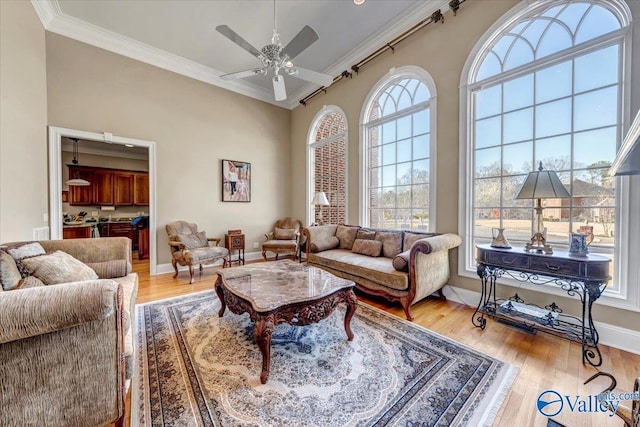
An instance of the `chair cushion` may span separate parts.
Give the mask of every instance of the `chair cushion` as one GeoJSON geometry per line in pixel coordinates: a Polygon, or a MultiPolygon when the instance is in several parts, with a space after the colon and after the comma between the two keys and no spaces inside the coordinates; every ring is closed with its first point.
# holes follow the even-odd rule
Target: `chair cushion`
{"type": "Polygon", "coordinates": [[[383,247],[382,242],[376,240],[360,239],[356,239],[353,244],[352,251],[355,253],[369,256],[374,257],[379,257],[381,253],[383,247]]]}
{"type": "Polygon", "coordinates": [[[293,247],[297,246],[297,241],[295,240],[269,240],[262,243],[263,247],[293,247]]]}
{"type": "Polygon", "coordinates": [[[358,226],[354,226],[338,225],[336,232],[336,236],[339,240],[339,248],[351,250],[354,242],[356,238],[357,233],[360,227],[358,226]]]}
{"type": "Polygon", "coordinates": [[[274,230],[273,238],[276,240],[292,240],[296,239],[297,235],[297,231],[295,229],[291,229],[281,228],[275,227],[274,230]]]}
{"type": "Polygon", "coordinates": [[[13,257],[6,252],[0,250],[0,290],[11,290],[17,287],[22,277],[19,270],[13,257]]]}
{"type": "MultiPolygon", "coordinates": [[[[229,253],[226,248],[215,246],[217,247],[209,247],[197,248],[185,251],[185,257],[184,261],[192,264],[211,260],[212,261],[216,259],[226,257],[229,253]]],[[[174,254],[180,255],[181,252],[174,252],[174,254]]]]}
{"type": "Polygon", "coordinates": [[[38,278],[47,285],[97,279],[99,278],[95,271],[70,255],[61,251],[56,251],[50,254],[23,259],[22,262],[32,275],[38,278]]]}
{"type": "Polygon", "coordinates": [[[179,234],[175,237],[185,245],[186,249],[191,249],[200,248],[208,246],[208,242],[205,230],[197,233],[191,234],[179,234]]]}

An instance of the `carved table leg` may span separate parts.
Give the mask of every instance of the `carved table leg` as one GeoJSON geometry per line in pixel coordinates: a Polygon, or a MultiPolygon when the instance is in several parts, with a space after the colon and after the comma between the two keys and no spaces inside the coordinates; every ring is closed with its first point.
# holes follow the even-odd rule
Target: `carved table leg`
{"type": "Polygon", "coordinates": [[[255,339],[263,358],[262,365],[262,371],[260,377],[261,384],[266,384],[270,370],[270,346],[272,334],[274,330],[274,317],[272,313],[265,316],[259,316],[256,321],[255,332],[255,339]]]}
{"type": "Polygon", "coordinates": [[[221,279],[219,276],[215,284],[215,290],[217,294],[221,304],[221,307],[218,312],[218,317],[222,317],[226,308],[226,305],[224,297],[224,291],[222,286],[221,279]]]}
{"type": "Polygon", "coordinates": [[[345,292],[345,299],[347,306],[347,310],[345,314],[344,325],[347,336],[349,341],[353,340],[354,335],[352,331],[350,326],[350,322],[356,310],[357,306],[357,299],[353,289],[350,289],[345,292]]]}

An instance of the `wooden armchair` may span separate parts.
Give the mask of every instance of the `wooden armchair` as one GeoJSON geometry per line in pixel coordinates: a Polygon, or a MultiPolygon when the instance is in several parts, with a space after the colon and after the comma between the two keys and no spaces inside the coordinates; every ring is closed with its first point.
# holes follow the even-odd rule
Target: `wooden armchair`
{"type": "Polygon", "coordinates": [[[296,260],[300,238],[301,222],[295,218],[287,217],[276,222],[273,230],[265,235],[266,240],[262,245],[262,255],[265,261],[267,261],[266,252],[272,252],[276,254],[276,261],[281,253],[289,254],[296,260]]]}
{"type": "Polygon", "coordinates": [[[224,268],[226,265],[229,252],[226,248],[218,246],[221,239],[217,238],[208,238],[204,231],[199,232],[196,224],[183,221],[177,221],[166,225],[166,230],[169,237],[169,245],[171,249],[172,257],[172,264],[175,271],[174,278],[176,278],[179,272],[177,265],[188,266],[190,275],[190,284],[194,283],[194,276],[193,266],[199,263],[199,270],[202,274],[203,264],[214,262],[222,258],[224,268]],[[211,246],[208,242],[215,242],[215,246],[211,246]]]}

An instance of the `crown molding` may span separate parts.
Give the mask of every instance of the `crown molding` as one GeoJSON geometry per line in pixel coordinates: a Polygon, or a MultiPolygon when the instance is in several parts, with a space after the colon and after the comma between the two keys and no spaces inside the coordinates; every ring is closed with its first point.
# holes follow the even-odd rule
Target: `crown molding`
{"type": "MultiPolygon", "coordinates": [[[[262,101],[291,110],[300,105],[298,101],[318,87],[312,84],[307,84],[297,91],[289,95],[287,100],[280,102],[275,101],[271,91],[245,81],[224,81],[219,78],[222,72],[198,63],[86,22],[63,13],[57,0],[30,0],[45,30],[170,71],[262,101]]],[[[419,3],[385,26],[381,30],[328,67],[324,73],[336,76],[364,57],[362,52],[371,52],[416,24],[416,16],[429,17],[436,9],[449,10],[447,0],[419,2],[419,3]]]]}

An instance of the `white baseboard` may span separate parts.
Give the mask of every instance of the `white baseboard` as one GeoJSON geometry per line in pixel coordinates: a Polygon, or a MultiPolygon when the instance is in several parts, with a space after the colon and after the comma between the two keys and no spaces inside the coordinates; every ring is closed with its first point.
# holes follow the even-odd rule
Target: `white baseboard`
{"type": "MultiPolygon", "coordinates": [[[[170,262],[163,264],[158,264],[156,267],[156,271],[155,275],[170,273],[174,273],[173,267],[170,262]]],[[[245,261],[248,261],[262,259],[262,255],[261,252],[251,252],[245,254],[245,261]]],[[[218,267],[222,265],[222,260],[219,260],[214,263],[203,265],[203,268],[218,267]]],[[[184,266],[178,266],[178,271],[188,271],[188,267],[184,266]]],[[[234,259],[238,259],[235,256],[234,259]]]]}
{"type": "MultiPolygon", "coordinates": [[[[605,323],[594,321],[596,327],[599,335],[600,343],[601,344],[616,348],[636,354],[640,354],[640,331],[637,331],[605,323]]],[[[448,285],[443,288],[443,293],[449,300],[473,307],[475,308],[480,298],[480,293],[462,288],[454,287],[448,285]]],[[[471,320],[469,322],[471,326],[471,320]]]]}

